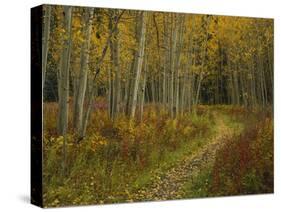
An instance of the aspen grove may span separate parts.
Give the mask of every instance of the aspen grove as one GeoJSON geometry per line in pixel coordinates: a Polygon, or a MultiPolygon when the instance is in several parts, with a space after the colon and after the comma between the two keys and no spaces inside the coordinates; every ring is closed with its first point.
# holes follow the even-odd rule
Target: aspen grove
{"type": "Polygon", "coordinates": [[[156,200],[256,193],[271,193],[273,189],[273,72],[273,19],[177,13],[82,7],[44,5],[42,35],[42,66],[44,101],[44,152],[43,156],[44,200],[48,206],[80,204],[126,202],[146,200],[156,200]],[[233,171],[234,175],[228,173],[233,171]]]}

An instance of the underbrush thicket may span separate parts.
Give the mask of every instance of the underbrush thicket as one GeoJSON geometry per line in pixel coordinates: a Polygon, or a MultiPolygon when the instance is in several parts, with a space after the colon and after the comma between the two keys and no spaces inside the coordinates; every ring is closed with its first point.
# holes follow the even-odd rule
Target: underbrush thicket
{"type": "Polygon", "coordinates": [[[216,115],[220,115],[236,135],[225,140],[226,145],[216,153],[215,163],[200,172],[194,179],[191,185],[187,185],[182,197],[199,197],[273,192],[273,123],[271,110],[247,109],[235,106],[198,106],[195,113],[185,113],[174,119],[169,118],[168,113],[154,105],[146,105],[142,119],[129,120],[124,116],[120,115],[114,122],[108,118],[107,112],[101,108],[93,113],[89,125],[86,137],[78,144],[76,135],[70,131],[67,135],[65,174],[63,171],[63,136],[56,136],[56,104],[49,103],[44,105],[44,110],[46,114],[44,122],[44,149],[43,180],[44,204],[48,206],[99,203],[110,203],[126,201],[133,201],[132,195],[141,187],[148,186],[154,176],[165,171],[177,164],[184,157],[198,152],[208,141],[216,131],[216,115]]]}
{"type": "Polygon", "coordinates": [[[273,166],[273,118],[271,108],[265,109],[258,109],[248,110],[244,108],[221,106],[215,106],[213,110],[219,110],[230,117],[229,125],[232,125],[238,122],[243,124],[244,128],[241,133],[230,138],[226,138],[225,145],[216,154],[215,163],[206,168],[197,176],[192,184],[187,184],[183,192],[183,197],[199,197],[236,195],[266,193],[273,193],[273,177],[274,173],[273,166]]]}
{"type": "Polygon", "coordinates": [[[106,110],[96,110],[92,115],[87,132],[87,136],[78,144],[76,142],[76,135],[70,132],[67,136],[66,157],[66,173],[62,174],[63,152],[63,136],[56,136],[56,105],[52,104],[45,104],[44,109],[46,114],[44,122],[44,166],[43,171],[44,183],[43,187],[44,193],[44,205],[49,206],[96,203],[119,202],[131,199],[131,194],[140,187],[149,184],[151,178],[154,172],[164,170],[168,168],[174,164],[190,151],[190,154],[200,148],[211,134],[214,123],[214,118],[208,107],[199,106],[196,114],[185,114],[173,119],[169,118],[168,114],[164,111],[152,105],[145,106],[142,122],[138,121],[129,120],[124,116],[119,116],[114,122],[109,119],[106,110]]]}
{"type": "Polygon", "coordinates": [[[247,125],[245,130],[240,136],[229,139],[226,144],[217,154],[215,163],[212,172],[212,183],[209,191],[215,195],[237,195],[246,194],[269,193],[273,193],[273,121],[270,113],[263,112],[265,113],[257,113],[255,117],[256,121],[249,125],[249,120],[246,121],[247,125]]]}

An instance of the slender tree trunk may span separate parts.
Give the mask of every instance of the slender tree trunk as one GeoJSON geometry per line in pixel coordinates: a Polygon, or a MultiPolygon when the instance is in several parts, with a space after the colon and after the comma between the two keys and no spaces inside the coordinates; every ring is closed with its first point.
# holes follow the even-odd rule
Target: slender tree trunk
{"type": "Polygon", "coordinates": [[[164,33],[164,48],[163,55],[164,53],[163,60],[163,73],[162,90],[162,103],[164,106],[164,108],[166,108],[167,98],[167,79],[167,72],[168,54],[167,48],[168,44],[168,29],[166,17],[167,17],[164,13],[163,17],[164,33]]]}
{"type": "Polygon", "coordinates": [[[193,17],[189,18],[191,19],[192,25],[191,30],[189,34],[188,46],[187,51],[187,62],[184,70],[183,83],[181,102],[181,113],[183,114],[184,111],[186,107],[187,102],[188,104],[188,110],[190,113],[191,107],[191,91],[190,74],[192,63],[193,41],[194,22],[194,18],[193,17]]]}
{"type": "Polygon", "coordinates": [[[194,92],[193,94],[194,86],[194,75],[193,73],[189,73],[188,80],[188,99],[187,97],[188,101],[188,112],[191,113],[193,105],[193,100],[194,92]]]}
{"type": "Polygon", "coordinates": [[[254,63],[254,58],[252,58],[251,62],[250,73],[251,77],[250,81],[251,87],[251,94],[252,104],[250,105],[255,106],[256,106],[256,88],[255,77],[254,68],[255,70],[254,63]]]}
{"type": "Polygon", "coordinates": [[[111,68],[107,68],[108,72],[108,87],[107,91],[108,99],[107,103],[108,107],[108,117],[111,118],[112,116],[112,77],[111,68]]]}
{"type": "MultiPolygon", "coordinates": [[[[118,36],[119,30],[118,32],[118,27],[117,25],[116,29],[113,34],[113,39],[110,46],[111,48],[112,68],[115,76],[114,85],[114,92],[113,99],[114,97],[113,105],[112,114],[114,121],[120,110],[120,97],[121,81],[121,77],[119,67],[119,45],[118,36]]],[[[114,21],[115,22],[116,22],[118,17],[115,10],[113,17],[114,21]]],[[[112,29],[112,25],[111,23],[111,27],[112,29]]]]}
{"type": "Polygon", "coordinates": [[[133,88],[132,102],[132,106],[130,112],[130,118],[134,118],[135,114],[137,100],[137,96],[139,85],[140,76],[142,68],[144,53],[145,44],[146,30],[146,12],[141,12],[140,16],[139,33],[139,45],[137,54],[136,65],[135,80],[133,88]]]}
{"type": "Polygon", "coordinates": [[[51,13],[51,6],[47,5],[44,5],[45,10],[44,19],[44,32],[43,36],[42,53],[42,60],[43,78],[43,87],[44,89],[46,75],[47,63],[48,54],[49,44],[50,27],[51,13]]]}
{"type": "Polygon", "coordinates": [[[80,73],[78,86],[76,102],[75,101],[76,106],[75,117],[76,122],[75,126],[77,129],[78,135],[81,136],[82,132],[82,127],[84,106],[85,96],[87,86],[88,74],[88,68],[89,54],[91,39],[92,30],[93,10],[89,10],[85,17],[86,23],[85,35],[85,39],[81,52],[81,59],[80,73]]]}
{"type": "Polygon", "coordinates": [[[205,63],[207,50],[208,29],[209,23],[208,17],[207,16],[206,30],[206,34],[204,40],[202,52],[202,55],[201,68],[198,80],[198,84],[196,94],[195,105],[197,105],[199,101],[199,96],[201,88],[201,85],[203,77],[205,63]]]}
{"type": "Polygon", "coordinates": [[[63,44],[63,48],[61,58],[61,65],[59,75],[59,98],[58,125],[58,133],[64,137],[63,142],[63,153],[62,172],[64,176],[66,172],[66,144],[67,140],[66,136],[68,125],[68,118],[69,96],[69,71],[71,51],[72,44],[71,39],[71,32],[72,12],[72,8],[68,6],[64,6],[64,15],[65,13],[64,22],[64,27],[66,31],[66,37],[63,44]]]}
{"type": "Polygon", "coordinates": [[[203,77],[203,72],[201,71],[198,78],[198,84],[196,94],[195,105],[198,105],[199,101],[199,97],[201,88],[201,84],[203,77]]]}
{"type": "Polygon", "coordinates": [[[128,81],[127,86],[127,95],[126,102],[125,113],[128,117],[130,115],[130,111],[132,103],[132,97],[133,91],[132,93],[133,83],[133,77],[135,73],[134,73],[136,65],[136,53],[134,50],[133,55],[134,55],[133,60],[131,64],[131,66],[129,70],[128,71],[127,77],[128,81]]]}
{"type": "Polygon", "coordinates": [[[235,66],[233,72],[234,85],[235,93],[235,99],[236,99],[235,103],[238,105],[240,105],[240,95],[238,81],[238,75],[236,65],[235,66]]]}
{"type": "Polygon", "coordinates": [[[176,45],[175,54],[175,93],[175,116],[177,116],[179,111],[179,103],[180,89],[179,91],[180,85],[180,58],[183,45],[183,41],[184,25],[185,20],[184,16],[180,16],[179,15],[178,20],[176,23],[178,27],[175,29],[178,30],[178,40],[176,45]]]}
{"type": "Polygon", "coordinates": [[[152,75],[150,82],[151,87],[151,91],[152,103],[155,104],[156,102],[156,98],[155,85],[155,81],[153,76],[152,75]]]}
{"type": "Polygon", "coordinates": [[[171,48],[170,53],[170,81],[169,90],[170,88],[169,97],[169,113],[172,118],[173,118],[175,113],[174,108],[174,83],[175,65],[175,54],[177,45],[177,41],[178,33],[177,27],[175,27],[176,24],[174,20],[174,14],[171,14],[171,25],[170,34],[171,32],[170,40],[170,44],[171,48]]]}
{"type": "Polygon", "coordinates": [[[109,33],[109,35],[106,41],[104,48],[102,49],[102,53],[100,57],[97,62],[95,69],[95,73],[93,79],[91,79],[93,85],[91,86],[89,86],[88,93],[89,95],[87,103],[85,106],[85,108],[82,123],[82,128],[80,133],[80,137],[82,138],[86,136],[85,135],[90,114],[93,108],[93,102],[96,91],[95,85],[95,81],[100,72],[101,67],[102,63],[103,62],[107,52],[107,50],[110,44],[110,40],[112,39],[113,34],[116,29],[120,19],[123,14],[123,11],[118,17],[113,28],[109,33]]]}
{"type": "MultiPolygon", "coordinates": [[[[83,116],[82,128],[80,134],[81,138],[85,137],[86,133],[86,131],[88,123],[90,116],[90,115],[92,112],[94,105],[94,99],[96,91],[95,90],[95,86],[93,83],[92,88],[90,93],[89,91],[89,95],[86,107],[84,108],[86,108],[85,112],[83,116]]],[[[93,82],[94,84],[94,79],[93,82]]]]}
{"type": "Polygon", "coordinates": [[[68,6],[65,6],[64,9],[65,16],[64,21],[64,27],[66,30],[66,34],[67,38],[64,41],[64,46],[62,51],[61,60],[61,65],[59,74],[60,76],[59,81],[60,90],[59,88],[60,93],[59,98],[60,98],[59,103],[58,124],[58,133],[61,135],[65,135],[67,130],[68,120],[68,112],[69,84],[69,68],[70,64],[71,46],[72,46],[71,41],[71,21],[72,17],[71,12],[72,12],[72,8],[68,6]]]}
{"type": "Polygon", "coordinates": [[[147,62],[145,59],[144,71],[143,80],[141,88],[140,104],[140,119],[142,123],[143,117],[143,111],[144,107],[145,93],[146,83],[147,67],[147,62]]]}

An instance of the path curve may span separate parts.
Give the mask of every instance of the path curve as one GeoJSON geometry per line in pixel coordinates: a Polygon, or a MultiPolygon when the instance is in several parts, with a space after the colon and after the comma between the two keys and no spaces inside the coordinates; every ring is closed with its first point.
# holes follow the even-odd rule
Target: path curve
{"type": "Polygon", "coordinates": [[[214,111],[214,117],[216,117],[217,127],[218,130],[209,143],[203,146],[201,150],[195,155],[189,156],[184,159],[177,165],[169,170],[162,176],[156,176],[150,186],[143,188],[139,190],[132,196],[134,201],[146,200],[150,201],[178,199],[182,198],[181,191],[184,185],[188,182],[192,182],[194,177],[209,164],[213,164],[215,160],[215,156],[217,151],[223,146],[225,140],[233,135],[233,130],[226,125],[221,115],[219,115],[214,111]]]}

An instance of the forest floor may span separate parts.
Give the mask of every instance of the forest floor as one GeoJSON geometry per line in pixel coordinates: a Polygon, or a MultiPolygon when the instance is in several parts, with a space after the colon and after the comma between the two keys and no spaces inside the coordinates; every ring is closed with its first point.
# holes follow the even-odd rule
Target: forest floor
{"type": "Polygon", "coordinates": [[[133,201],[144,200],[150,201],[153,200],[162,200],[181,199],[187,195],[185,190],[187,185],[191,185],[198,176],[202,172],[209,169],[209,167],[212,167],[215,161],[216,152],[225,145],[225,141],[232,137],[233,135],[242,131],[242,125],[238,123],[238,132],[228,121],[228,117],[219,113],[216,110],[213,114],[216,118],[215,133],[210,139],[209,137],[209,142],[193,154],[187,156],[183,158],[181,162],[164,173],[161,173],[155,176],[150,185],[137,191],[132,197],[133,201]]]}
{"type": "MultiPolygon", "coordinates": [[[[250,111],[240,107],[220,106],[205,106],[196,109],[196,113],[180,116],[175,119],[170,119],[164,114],[158,116],[153,108],[147,108],[143,123],[132,123],[121,117],[114,124],[107,118],[107,112],[96,112],[92,120],[89,135],[79,146],[69,142],[67,148],[67,163],[68,169],[66,177],[61,174],[62,149],[63,143],[61,137],[56,137],[51,133],[55,130],[56,117],[48,117],[44,149],[44,199],[45,207],[94,204],[103,204],[127,202],[152,201],[248,194],[267,193],[272,193],[273,189],[273,125],[271,109],[260,111],[250,111]]],[[[70,134],[68,140],[72,141],[74,135],[70,134]]]]}

